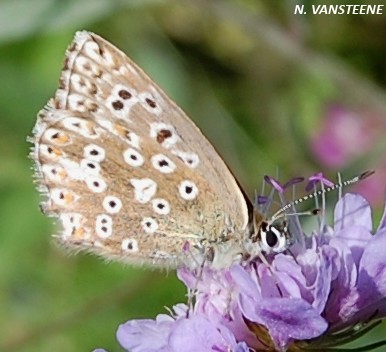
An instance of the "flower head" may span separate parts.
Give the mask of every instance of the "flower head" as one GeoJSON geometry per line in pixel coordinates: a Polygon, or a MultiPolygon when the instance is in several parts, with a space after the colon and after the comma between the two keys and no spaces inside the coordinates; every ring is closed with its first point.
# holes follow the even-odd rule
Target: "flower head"
{"type": "MultiPolygon", "coordinates": [[[[177,271],[179,277],[194,294],[194,304],[190,307],[184,304],[176,305],[170,315],[160,315],[154,320],[132,320],[121,325],[116,336],[122,347],[131,352],[182,351],[285,351],[328,350],[359,337],[386,315],[386,209],[378,228],[373,232],[370,206],[364,198],[356,194],[346,194],[335,204],[334,223],[330,226],[325,225],[306,236],[304,241],[293,250],[266,257],[266,263],[258,258],[221,270],[215,270],[209,267],[200,268],[199,277],[196,272],[183,267],[177,271]]],[[[291,229],[304,235],[301,228],[291,229]]]]}
{"type": "Polygon", "coordinates": [[[325,113],[320,127],[311,142],[311,149],[316,158],[323,164],[331,168],[343,168],[360,157],[368,154],[380,135],[380,131],[384,130],[382,120],[377,114],[372,111],[355,111],[343,106],[333,104],[328,107],[325,113]]]}

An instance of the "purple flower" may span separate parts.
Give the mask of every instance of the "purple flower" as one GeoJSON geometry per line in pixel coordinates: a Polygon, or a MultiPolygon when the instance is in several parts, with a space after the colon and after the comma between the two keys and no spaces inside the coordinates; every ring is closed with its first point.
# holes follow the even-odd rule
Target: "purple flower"
{"type": "Polygon", "coordinates": [[[364,198],[355,194],[347,194],[336,203],[333,224],[315,231],[293,250],[267,257],[268,265],[257,258],[249,262],[235,265],[228,269],[216,270],[209,267],[203,268],[197,280],[197,272],[184,268],[178,270],[178,275],[190,291],[195,291],[194,304],[191,308],[184,304],[177,305],[169,315],[160,315],[154,320],[132,320],[120,325],[117,334],[118,341],[126,351],[138,352],[179,351],[210,351],[219,352],[232,351],[236,352],[251,351],[285,351],[328,350],[351,341],[370,329],[386,315],[386,206],[379,227],[373,232],[370,206],[364,198]]]}
{"type": "Polygon", "coordinates": [[[327,110],[318,132],[311,142],[311,147],[314,154],[321,163],[331,168],[341,168],[346,166],[354,160],[366,154],[374,144],[379,135],[380,130],[382,130],[382,124],[378,121],[379,117],[371,111],[366,111],[356,112],[338,105],[331,105],[327,110]]]}
{"type": "Polygon", "coordinates": [[[173,318],[169,316],[163,315],[158,316],[156,320],[133,320],[121,325],[118,330],[117,335],[118,341],[126,350],[134,352],[158,352],[163,351],[176,352],[180,351],[193,352],[197,351],[232,352],[245,352],[249,351],[248,347],[245,342],[237,342],[232,331],[225,326],[215,322],[202,314],[195,314],[188,318],[186,315],[173,318]]]}
{"type": "Polygon", "coordinates": [[[286,182],[287,183],[282,184],[276,179],[270,176],[266,175],[264,178],[265,182],[272,186],[277,192],[282,193],[288,188],[298,183],[300,183],[304,181],[304,177],[297,177],[293,178],[286,182]]]}
{"type": "Polygon", "coordinates": [[[148,319],[140,320],[133,320],[121,325],[117,332],[117,338],[120,343],[125,349],[133,352],[146,351],[150,352],[151,351],[168,351],[168,341],[170,332],[175,324],[175,320],[167,315],[163,314],[158,316],[155,320],[148,319]]]}
{"type": "Polygon", "coordinates": [[[385,118],[373,109],[365,109],[353,110],[348,107],[335,104],[330,104],[326,109],[320,122],[320,126],[316,129],[310,142],[310,147],[311,151],[318,162],[327,167],[341,170],[348,167],[353,164],[365,159],[371,159],[371,164],[377,169],[377,173],[372,178],[360,183],[355,187],[355,191],[365,196],[374,205],[381,206],[384,200],[383,193],[378,190],[384,190],[384,183],[386,171],[386,160],[383,153],[378,153],[376,146],[380,144],[386,131],[385,118]]]}
{"type": "Polygon", "coordinates": [[[308,180],[309,181],[305,189],[308,192],[314,189],[318,183],[325,186],[330,187],[331,187],[335,184],[329,180],[325,178],[322,172],[319,172],[309,177],[308,180]]]}

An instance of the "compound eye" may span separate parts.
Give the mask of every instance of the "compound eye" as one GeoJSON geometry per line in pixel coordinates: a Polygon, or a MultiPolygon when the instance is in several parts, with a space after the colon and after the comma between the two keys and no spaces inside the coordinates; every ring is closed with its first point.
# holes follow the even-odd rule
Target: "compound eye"
{"type": "Polygon", "coordinates": [[[269,253],[270,252],[280,253],[286,250],[288,246],[287,245],[286,227],[279,229],[272,225],[261,226],[261,234],[262,250],[269,253]]]}

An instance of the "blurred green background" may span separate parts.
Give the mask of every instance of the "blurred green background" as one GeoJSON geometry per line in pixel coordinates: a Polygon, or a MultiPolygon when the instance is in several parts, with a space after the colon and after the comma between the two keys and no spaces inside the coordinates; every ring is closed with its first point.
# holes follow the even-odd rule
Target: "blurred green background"
{"type": "MultiPolygon", "coordinates": [[[[307,176],[320,170],[333,179],[338,170],[347,178],[369,168],[377,170],[376,175],[356,188],[368,197],[379,220],[385,187],[386,79],[386,15],[294,15],[294,6],[345,2],[242,0],[238,1],[82,0],[67,1],[41,0],[2,0],[0,4],[0,331],[0,351],[89,351],[100,346],[112,351],[121,351],[114,337],[118,324],[135,317],[152,318],[177,302],[185,301],[185,291],[174,274],[127,267],[82,254],[74,256],[66,254],[52,243],[50,235],[54,230],[53,223],[38,211],[39,196],[32,182],[31,162],[27,157],[30,147],[26,141],[35,122],[36,115],[56,89],[65,51],[76,30],[85,29],[95,32],[117,45],[149,73],[192,118],[210,139],[250,195],[260,188],[263,174],[275,175],[278,167],[282,181],[297,175],[307,176]]],[[[384,337],[384,325],[354,345],[364,345],[384,337]]],[[[356,1],[369,4],[382,3],[373,1],[356,1]]]]}

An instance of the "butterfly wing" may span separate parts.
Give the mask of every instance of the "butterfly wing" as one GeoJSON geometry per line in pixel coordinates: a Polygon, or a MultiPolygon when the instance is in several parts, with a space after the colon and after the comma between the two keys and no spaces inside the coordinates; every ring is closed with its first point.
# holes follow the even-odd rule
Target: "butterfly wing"
{"type": "Polygon", "coordinates": [[[45,212],[60,219],[63,228],[58,240],[74,250],[84,249],[109,258],[116,258],[135,264],[147,263],[159,266],[176,267],[184,261],[184,248],[202,249],[205,244],[219,242],[232,232],[232,236],[242,236],[248,224],[248,204],[235,179],[219,155],[197,127],[175,103],[135,64],[121,51],[97,35],[85,31],[77,33],[67,52],[59,86],[54,98],[39,114],[34,130],[32,158],[36,161],[38,181],[47,198],[43,206],[45,212]]]}

